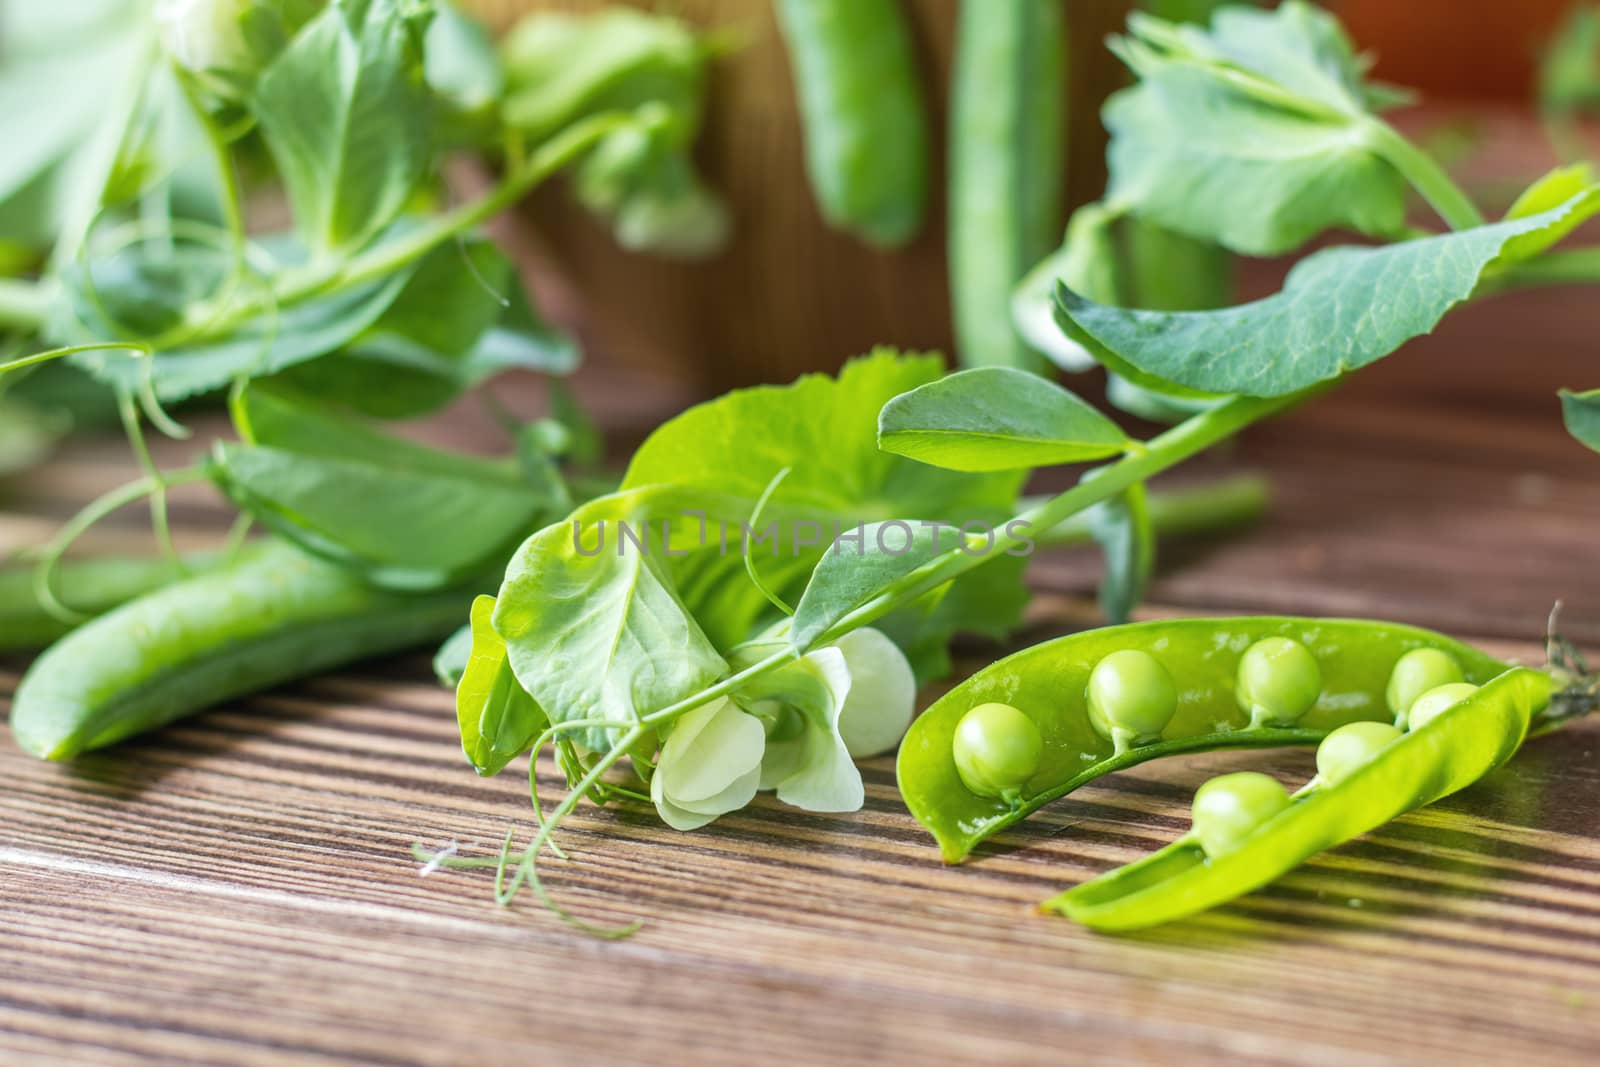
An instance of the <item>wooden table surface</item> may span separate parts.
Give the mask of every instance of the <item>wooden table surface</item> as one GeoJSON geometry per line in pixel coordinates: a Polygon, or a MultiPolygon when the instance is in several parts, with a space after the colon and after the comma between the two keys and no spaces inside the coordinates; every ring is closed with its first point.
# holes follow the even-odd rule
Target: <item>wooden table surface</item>
{"type": "MultiPolygon", "coordinates": [[[[1029,910],[1039,900],[1180,833],[1191,789],[1219,769],[1254,766],[1297,780],[1312,766],[1307,752],[1192,757],[1122,773],[1055,804],[967,866],[948,869],[897,799],[890,758],[866,764],[867,808],[850,815],[803,814],[764,800],[700,833],[676,834],[639,808],[583,809],[562,834],[574,863],[546,862],[546,878],[571,908],[601,920],[646,919],[634,939],[606,944],[573,933],[528,903],[500,911],[490,900],[491,871],[419,873],[411,842],[486,853],[509,826],[530,824],[522,775],[477,780],[460,757],[450,701],[420,656],[370,664],[233,705],[68,767],[34,762],[0,739],[0,1062],[13,1063],[857,1063],[990,1062],[1594,1063],[1600,1036],[1600,722],[1537,741],[1491,780],[1324,857],[1234,906],[1140,937],[1105,937],[1029,910]]],[[[1402,390],[1332,398],[1253,434],[1234,456],[1204,461],[1200,475],[1246,465],[1267,471],[1278,497],[1269,520],[1237,539],[1172,546],[1149,613],[1259,610],[1378,615],[1440,626],[1506,654],[1532,659],[1551,600],[1565,596],[1572,635],[1600,646],[1597,460],[1562,436],[1546,405],[1500,403],[1491,392],[1422,404],[1402,390]]],[[[2,534],[15,541],[126,470],[116,445],[85,445],[11,487],[2,534]]],[[[1039,560],[1032,640],[1090,623],[1094,555],[1071,552],[1039,560]]],[[[213,528],[219,512],[201,496],[177,508],[186,527],[213,528]]],[[[0,706],[23,665],[0,666],[0,706]]],[[[995,650],[968,649],[971,666],[995,650]]]]}

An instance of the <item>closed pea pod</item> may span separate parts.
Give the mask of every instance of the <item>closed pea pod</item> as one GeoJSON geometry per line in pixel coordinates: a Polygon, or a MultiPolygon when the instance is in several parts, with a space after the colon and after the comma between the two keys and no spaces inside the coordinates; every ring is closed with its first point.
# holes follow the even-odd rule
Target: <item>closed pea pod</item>
{"type": "Polygon", "coordinates": [[[857,235],[877,247],[899,246],[914,237],[925,217],[930,183],[931,138],[909,29],[897,0],[774,0],[791,61],[804,130],[808,176],[820,210],[830,226],[857,235]]]}
{"type": "Polygon", "coordinates": [[[992,365],[1037,368],[1043,364],[1016,332],[1009,310],[1014,287],[1055,244],[1060,234],[1065,165],[1066,31],[1060,0],[963,0],[958,21],[949,154],[949,249],[952,306],[958,354],[964,366],[992,365]]]}
{"type": "MultiPolygon", "coordinates": [[[[181,576],[171,560],[161,557],[105,557],[65,561],[56,567],[50,584],[62,601],[74,611],[91,618],[159,588],[181,576]]],[[[0,651],[30,651],[43,648],[75,627],[53,615],[39,602],[34,586],[36,575],[34,566],[0,568],[0,651]]],[[[182,562],[190,575],[216,570],[224,562],[221,554],[205,553],[186,555],[182,562]]]]}
{"type": "Polygon", "coordinates": [[[340,567],[313,558],[279,541],[248,548],[229,568],[182,581],[132,601],[65,636],[35,661],[16,689],[10,725],[18,745],[37,756],[58,761],[127,738],[223,701],[342,664],[440,639],[456,628],[473,597],[460,589],[418,596],[377,592],[340,567]]]}
{"type": "Polygon", "coordinates": [[[1215,749],[1317,744],[1332,730],[1349,722],[1389,720],[1384,693],[1393,663],[1411,649],[1426,647],[1448,651],[1473,681],[1485,681],[1504,671],[1507,665],[1444,635],[1401,625],[1344,620],[1251,617],[1146,622],[1073,634],[1023,650],[980,671],[932,705],[912,725],[900,749],[897,770],[900,789],[911,812],[935,837],[947,862],[960,862],[981,841],[1050,802],[1105,774],[1166,755],[1215,749]],[[1015,707],[1038,728],[1043,743],[1038,768],[1021,786],[1014,803],[969,790],[956,767],[954,741],[958,725],[971,709],[994,701],[1015,707]],[[1123,750],[1098,727],[1088,705],[1090,678],[1103,660],[1132,649],[1157,660],[1175,687],[1175,709],[1157,736],[1131,740],[1123,750]],[[1248,649],[1271,636],[1293,640],[1314,658],[1320,679],[1314,704],[1290,726],[1254,722],[1236,698],[1239,664],[1248,649]]]}

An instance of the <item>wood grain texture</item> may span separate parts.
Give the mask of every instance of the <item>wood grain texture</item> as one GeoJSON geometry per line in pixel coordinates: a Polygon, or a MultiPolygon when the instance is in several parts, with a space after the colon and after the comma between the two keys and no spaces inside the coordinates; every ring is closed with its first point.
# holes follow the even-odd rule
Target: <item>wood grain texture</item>
{"type": "MultiPolygon", "coordinates": [[[[1292,782],[1311,771],[1307,752],[1202,756],[1120,774],[1052,806],[962,868],[948,868],[899,803],[888,758],[866,764],[867,807],[848,816],[798,813],[766,799],[698,834],[676,834],[636,807],[582,808],[561,835],[574,863],[546,862],[545,877],[566,904],[597,921],[647,920],[635,939],[603,944],[572,933],[528,902],[497,910],[487,870],[418,876],[412,842],[488,854],[509,826],[529,829],[525,776],[477,780],[460,757],[450,700],[416,657],[373,664],[238,703],[70,766],[38,764],[0,740],[0,1063],[172,1064],[1007,1063],[1593,1063],[1600,1036],[1600,722],[1540,740],[1486,783],[1315,860],[1269,889],[1207,916],[1137,937],[1107,938],[1030,910],[1041,899],[1181,833],[1192,788],[1217,771],[1257,766],[1292,782]]],[[[1436,625],[1530,661],[1551,599],[1567,596],[1573,634],[1600,644],[1594,461],[1535,409],[1357,398],[1306,408],[1190,474],[1255,465],[1272,475],[1278,503],[1265,523],[1239,539],[1170,546],[1151,613],[1263,610],[1377,615],[1436,625]]],[[[86,445],[12,487],[0,536],[17,536],[127,474],[119,449],[86,445]]],[[[1092,623],[1093,554],[1065,553],[1038,560],[1030,641],[1092,623]]],[[[177,509],[196,540],[220,530],[226,514],[203,492],[177,509]]],[[[16,664],[0,668],[0,695],[14,689],[16,664]]],[[[561,784],[548,764],[539,775],[548,798],[561,784]]],[[[969,668],[998,650],[968,648],[969,668]]]]}

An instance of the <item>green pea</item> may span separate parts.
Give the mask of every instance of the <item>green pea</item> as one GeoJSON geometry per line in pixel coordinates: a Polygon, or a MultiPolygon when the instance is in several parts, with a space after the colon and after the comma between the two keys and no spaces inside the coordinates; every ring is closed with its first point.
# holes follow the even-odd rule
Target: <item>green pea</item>
{"type": "Polygon", "coordinates": [[[1098,662],[1091,673],[1087,690],[1087,704],[1091,723],[1096,731],[1122,748],[1128,743],[1157,738],[1172,718],[1177,707],[1177,688],[1169,672],[1155,657],[1141,650],[1125,649],[1108,654],[1098,662]]]}
{"type": "Polygon", "coordinates": [[[1419,696],[1411,706],[1408,717],[1408,730],[1415,731],[1422,728],[1445,711],[1473,695],[1479,687],[1469,683],[1459,682],[1442,685],[1431,689],[1419,696]]]}
{"type": "Polygon", "coordinates": [[[1403,728],[1410,708],[1419,696],[1430,690],[1446,684],[1463,682],[1464,674],[1456,659],[1444,651],[1430,648],[1419,648],[1406,653],[1395,663],[1386,690],[1386,699],[1389,708],[1403,728]]]}
{"type": "Polygon", "coordinates": [[[1390,743],[1403,736],[1403,731],[1390,723],[1362,721],[1348,724],[1337,729],[1324,738],[1317,750],[1316,763],[1318,774],[1325,785],[1335,785],[1366,764],[1390,743]]]}
{"type": "Polygon", "coordinates": [[[1287,725],[1295,722],[1317,702],[1322,688],[1322,675],[1316,659],[1304,645],[1289,638],[1268,636],[1247,648],[1240,662],[1237,677],[1237,698],[1242,708],[1250,713],[1252,726],[1271,724],[1287,725]]]}
{"type": "Polygon", "coordinates": [[[1263,824],[1289,806],[1290,798],[1284,787],[1270,776],[1256,772],[1239,772],[1218,777],[1206,782],[1196,793],[1192,809],[1193,831],[1208,856],[1221,856],[1238,848],[1263,824]]]}
{"type": "Polygon", "coordinates": [[[1029,717],[1014,707],[1000,703],[986,703],[973,708],[964,715],[957,727],[953,740],[953,751],[958,773],[969,790],[981,796],[998,797],[1015,796],[1026,781],[1036,773],[1042,760],[1043,742],[1039,729],[1029,717]]]}

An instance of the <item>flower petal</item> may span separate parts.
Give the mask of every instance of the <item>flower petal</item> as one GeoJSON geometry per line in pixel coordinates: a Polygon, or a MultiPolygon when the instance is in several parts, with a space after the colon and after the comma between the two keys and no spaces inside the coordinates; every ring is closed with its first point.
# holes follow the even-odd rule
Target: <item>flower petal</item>
{"type": "Polygon", "coordinates": [[[665,794],[675,804],[683,806],[720,795],[738,780],[759,768],[765,746],[765,731],[760,721],[742,710],[730,700],[723,699],[686,713],[675,725],[663,747],[656,774],[662,780],[665,794]]]}
{"type": "Polygon", "coordinates": [[[836,642],[848,665],[850,678],[849,690],[839,717],[839,729],[850,755],[859,759],[895,749],[910,724],[915,705],[916,683],[910,664],[896,644],[879,630],[868,628],[849,633],[836,642]]]}

